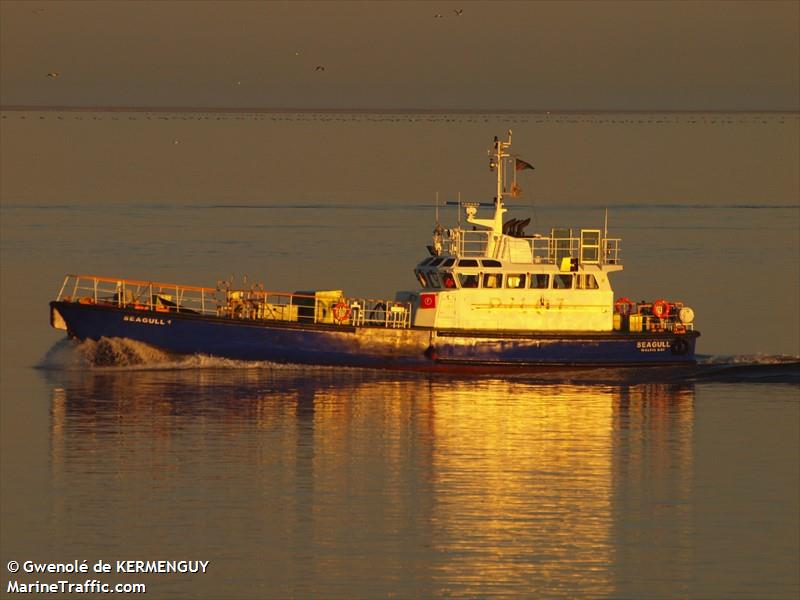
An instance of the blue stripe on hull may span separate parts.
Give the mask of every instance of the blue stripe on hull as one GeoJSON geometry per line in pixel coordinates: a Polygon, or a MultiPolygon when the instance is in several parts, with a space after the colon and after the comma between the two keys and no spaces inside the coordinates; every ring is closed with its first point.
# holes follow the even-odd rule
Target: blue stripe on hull
{"type": "Polygon", "coordinates": [[[52,302],[67,324],[69,334],[80,339],[125,338],[136,340],[173,352],[188,354],[199,353],[241,360],[255,360],[293,363],[439,371],[514,371],[526,368],[562,366],[659,365],[694,362],[695,334],[678,336],[662,334],[523,334],[495,336],[485,332],[434,332],[422,329],[358,328],[324,325],[240,321],[180,313],[165,313],[62,302],[52,302]]]}
{"type": "Polygon", "coordinates": [[[554,364],[575,365],[598,364],[606,365],[690,363],[694,361],[696,334],[675,336],[663,334],[647,334],[549,335],[510,338],[464,337],[458,336],[438,337],[436,342],[437,358],[442,362],[514,364],[554,364]]]}

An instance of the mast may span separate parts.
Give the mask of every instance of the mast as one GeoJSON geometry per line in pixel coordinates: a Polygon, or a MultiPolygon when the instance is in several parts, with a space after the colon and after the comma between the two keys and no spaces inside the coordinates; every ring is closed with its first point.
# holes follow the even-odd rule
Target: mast
{"type": "Polygon", "coordinates": [[[504,179],[507,162],[511,155],[508,151],[511,146],[512,131],[508,130],[508,142],[499,141],[495,136],[492,148],[488,152],[490,159],[490,171],[496,171],[497,177],[494,205],[495,211],[492,219],[480,219],[475,217],[475,210],[472,206],[467,208],[467,222],[488,228],[493,234],[493,239],[489,246],[494,247],[494,243],[502,234],[503,216],[506,211],[503,204],[504,179]]]}

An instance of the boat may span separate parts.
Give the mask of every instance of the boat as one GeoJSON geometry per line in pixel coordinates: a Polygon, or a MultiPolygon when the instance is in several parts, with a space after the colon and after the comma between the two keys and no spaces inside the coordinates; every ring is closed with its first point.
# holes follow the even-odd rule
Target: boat
{"type": "Polygon", "coordinates": [[[414,267],[418,289],[397,292],[392,299],[352,297],[339,290],[280,292],[264,290],[262,285],[236,286],[230,281],[219,281],[214,288],[90,275],[67,275],[50,307],[51,325],[78,339],[124,338],[142,342],[172,353],[201,354],[241,360],[441,372],[509,372],[546,369],[682,365],[694,363],[698,332],[694,327],[694,310],[681,301],[662,299],[638,302],[614,297],[610,276],[622,270],[621,239],[608,237],[607,215],[602,229],[552,228],[547,235],[524,232],[531,219],[505,219],[505,198],[518,196],[517,171],[533,167],[511,152],[511,130],[505,142],[495,137],[488,151],[490,169],[497,177],[492,202],[457,202],[458,225],[446,228],[439,223],[438,199],[433,237],[425,255],[414,267]],[[477,215],[485,207],[488,215],[477,215]]]}

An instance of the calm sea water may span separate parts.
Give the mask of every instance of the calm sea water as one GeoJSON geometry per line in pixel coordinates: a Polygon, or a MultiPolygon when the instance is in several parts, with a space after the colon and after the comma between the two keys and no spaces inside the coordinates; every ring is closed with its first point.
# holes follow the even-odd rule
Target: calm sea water
{"type": "MultiPolygon", "coordinates": [[[[796,598],[800,590],[800,400],[797,369],[779,364],[800,354],[800,181],[800,120],[797,114],[403,115],[4,112],[0,121],[0,249],[2,508],[0,580],[53,582],[64,576],[8,573],[8,561],[211,560],[207,575],[102,575],[105,582],[144,582],[153,597],[324,598],[431,597],[796,598]],[[601,227],[608,207],[610,234],[622,237],[625,271],[615,279],[618,296],[683,300],[695,309],[703,360],[726,368],[694,379],[644,374],[620,381],[615,373],[458,379],[170,357],[135,343],[70,344],[48,326],[47,306],[68,271],[209,285],[232,275],[276,290],[341,289],[352,295],[383,296],[414,286],[412,266],[424,253],[434,221],[434,198],[488,200],[492,185],[484,148],[513,128],[516,152],[537,167],[519,180],[526,193],[509,214],[535,220],[529,230],[547,232],[551,226],[601,227]],[[118,357],[114,367],[96,367],[99,355],[118,357]]],[[[452,209],[443,208],[442,221],[456,222],[452,209]]]]}

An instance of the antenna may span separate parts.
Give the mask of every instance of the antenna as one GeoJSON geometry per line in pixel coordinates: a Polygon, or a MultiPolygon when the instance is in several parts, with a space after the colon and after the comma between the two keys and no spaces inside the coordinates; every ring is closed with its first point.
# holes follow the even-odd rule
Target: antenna
{"type": "Polygon", "coordinates": [[[439,192],[437,191],[435,195],[435,219],[437,225],[439,222],[439,192]]]}

